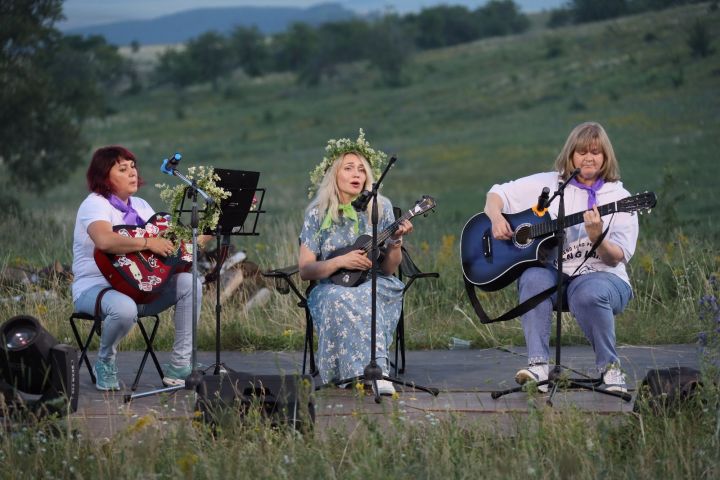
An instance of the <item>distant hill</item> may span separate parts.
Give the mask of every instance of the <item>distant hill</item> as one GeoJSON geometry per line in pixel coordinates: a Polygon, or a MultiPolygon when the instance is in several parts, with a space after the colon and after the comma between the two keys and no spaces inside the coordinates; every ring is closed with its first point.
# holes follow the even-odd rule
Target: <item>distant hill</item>
{"type": "Polygon", "coordinates": [[[92,35],[103,35],[109,43],[121,46],[128,45],[135,39],[142,45],[169,44],[183,43],[192,38],[211,30],[226,33],[230,31],[236,26],[255,26],[265,34],[274,34],[282,31],[295,22],[302,22],[311,25],[318,25],[326,22],[348,20],[355,16],[354,12],[334,3],[325,3],[306,8],[284,7],[256,7],[208,8],[189,10],[148,20],[126,21],[85,27],[68,30],[65,34],[92,35]]]}

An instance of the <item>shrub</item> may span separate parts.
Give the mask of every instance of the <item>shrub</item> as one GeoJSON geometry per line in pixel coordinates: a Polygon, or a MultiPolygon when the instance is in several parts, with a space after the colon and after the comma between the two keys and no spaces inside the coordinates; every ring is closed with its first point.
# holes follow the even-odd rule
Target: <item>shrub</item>
{"type": "Polygon", "coordinates": [[[687,43],[690,48],[692,57],[699,57],[703,58],[709,56],[713,51],[710,45],[711,41],[710,34],[706,25],[698,19],[697,19],[689,31],[687,43]]]}

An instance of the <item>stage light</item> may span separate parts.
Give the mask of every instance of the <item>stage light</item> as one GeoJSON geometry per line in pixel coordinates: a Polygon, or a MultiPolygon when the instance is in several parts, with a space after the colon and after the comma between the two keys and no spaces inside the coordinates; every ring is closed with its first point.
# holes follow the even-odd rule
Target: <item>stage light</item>
{"type": "Polygon", "coordinates": [[[69,345],[59,344],[55,338],[41,326],[38,320],[31,316],[20,315],[9,319],[0,328],[0,337],[2,348],[0,355],[0,389],[10,410],[26,409],[37,414],[54,413],[62,414],[76,411],[78,394],[77,363],[77,350],[69,345]]]}

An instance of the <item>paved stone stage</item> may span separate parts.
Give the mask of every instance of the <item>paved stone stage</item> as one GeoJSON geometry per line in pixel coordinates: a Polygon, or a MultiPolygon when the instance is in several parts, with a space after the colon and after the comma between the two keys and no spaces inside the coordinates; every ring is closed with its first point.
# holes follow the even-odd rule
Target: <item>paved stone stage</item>
{"type": "MultiPolygon", "coordinates": [[[[491,398],[491,392],[514,387],[514,373],[526,364],[525,348],[495,348],[480,350],[408,351],[406,373],[401,377],[405,381],[440,389],[438,397],[407,387],[398,387],[400,394],[395,398],[383,397],[381,404],[376,404],[372,395],[360,395],[352,389],[326,388],[315,392],[316,427],[355,425],[359,413],[383,419],[391,410],[411,420],[425,421],[455,413],[475,419],[486,416],[489,423],[509,417],[509,413],[523,414],[533,404],[546,404],[549,394],[535,395],[529,404],[527,394],[522,392],[505,395],[496,400],[491,398]]],[[[195,392],[184,390],[134,399],[129,403],[124,402],[142,357],[142,352],[119,352],[118,365],[121,382],[129,386],[124,391],[113,393],[100,392],[95,389],[85,366],[81,365],[79,410],[69,418],[77,427],[98,438],[108,437],[136,422],[139,417],[151,413],[163,421],[185,421],[194,415],[195,392]]],[[[623,346],[618,349],[631,394],[648,369],[675,366],[697,366],[695,345],[662,345],[658,346],[623,346]]],[[[300,371],[302,359],[301,352],[221,352],[221,360],[229,369],[256,374],[294,374],[300,371]]],[[[553,398],[553,408],[560,410],[571,408],[607,414],[620,414],[632,411],[633,403],[592,391],[570,390],[557,392],[553,398]]],[[[562,349],[562,363],[575,378],[593,372],[594,356],[590,346],[570,346],[562,349]]],[[[158,373],[149,360],[136,393],[153,391],[162,387],[158,373]]],[[[198,352],[198,361],[207,366],[215,363],[215,352],[198,352]]],[[[167,360],[169,352],[157,352],[161,363],[167,360]]]]}

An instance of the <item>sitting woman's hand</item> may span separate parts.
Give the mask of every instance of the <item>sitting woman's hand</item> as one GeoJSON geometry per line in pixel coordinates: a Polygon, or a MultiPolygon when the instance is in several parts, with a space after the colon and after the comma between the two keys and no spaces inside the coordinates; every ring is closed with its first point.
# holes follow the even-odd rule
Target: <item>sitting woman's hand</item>
{"type": "Polygon", "coordinates": [[[335,258],[339,260],[338,268],[343,268],[351,270],[369,270],[372,266],[372,262],[370,259],[362,249],[358,249],[341,256],[335,258]]]}
{"type": "Polygon", "coordinates": [[[155,254],[163,256],[168,256],[172,254],[175,250],[174,244],[170,241],[164,238],[160,237],[152,237],[147,239],[147,249],[151,250],[155,254]]]}
{"type": "Polygon", "coordinates": [[[392,234],[391,239],[396,240],[400,239],[402,236],[410,234],[413,230],[413,224],[408,220],[403,220],[399,225],[396,231],[392,234]]]}

